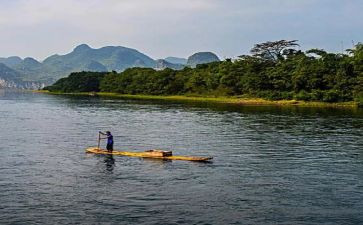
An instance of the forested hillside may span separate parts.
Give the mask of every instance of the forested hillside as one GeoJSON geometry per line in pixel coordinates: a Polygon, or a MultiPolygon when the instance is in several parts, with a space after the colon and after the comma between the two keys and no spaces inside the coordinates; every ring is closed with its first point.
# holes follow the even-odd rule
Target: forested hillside
{"type": "Polygon", "coordinates": [[[45,88],[50,91],[73,92],[92,91],[113,92],[125,94],[170,95],[179,95],[190,94],[220,96],[236,96],[259,97],[276,100],[281,99],[295,99],[299,100],[332,102],[353,101],[363,102],[363,44],[357,44],[354,49],[347,50],[346,54],[329,53],[320,49],[312,49],[305,52],[297,50],[297,41],[288,41],[279,41],[256,44],[251,51],[251,55],[243,55],[235,60],[228,59],[223,61],[197,65],[197,68],[186,68],[179,70],[166,69],[159,71],[148,68],[134,68],[128,69],[121,73],[98,73],[99,86],[95,86],[95,83],[90,84],[86,77],[93,77],[96,73],[83,74],[75,73],[68,77],[60,80],[53,85],[45,88]],[[82,79],[78,79],[78,86],[73,85],[69,80],[77,80],[76,77],[82,75],[82,79]],[[69,88],[71,84],[73,88],[69,88]]]}

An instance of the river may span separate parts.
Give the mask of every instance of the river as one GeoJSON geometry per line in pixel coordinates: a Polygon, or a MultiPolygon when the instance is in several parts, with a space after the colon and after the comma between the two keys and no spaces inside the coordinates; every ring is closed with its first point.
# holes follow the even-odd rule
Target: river
{"type": "Polygon", "coordinates": [[[237,106],[212,104],[130,100],[111,98],[76,96],[60,96],[37,93],[0,90],[0,224],[363,224],[363,110],[349,109],[249,106],[237,106]],[[87,147],[97,145],[98,131],[110,130],[114,136],[116,150],[141,151],[152,149],[172,150],[175,155],[214,156],[212,163],[151,160],[118,156],[112,157],[98,156],[84,153],[87,147]]]}

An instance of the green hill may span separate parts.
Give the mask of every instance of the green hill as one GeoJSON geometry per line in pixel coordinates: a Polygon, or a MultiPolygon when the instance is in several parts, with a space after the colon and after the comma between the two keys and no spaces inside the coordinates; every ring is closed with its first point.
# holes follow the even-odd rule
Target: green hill
{"type": "Polygon", "coordinates": [[[204,64],[206,63],[217,62],[221,60],[213,53],[211,52],[199,52],[190,56],[187,60],[187,65],[193,68],[194,68],[199,64],[204,64]]]}

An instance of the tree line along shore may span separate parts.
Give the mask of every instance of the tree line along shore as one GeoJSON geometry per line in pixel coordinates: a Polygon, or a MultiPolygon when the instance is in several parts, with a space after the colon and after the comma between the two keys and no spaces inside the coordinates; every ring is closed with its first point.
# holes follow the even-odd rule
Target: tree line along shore
{"type": "Polygon", "coordinates": [[[242,55],[235,59],[227,59],[223,61],[197,65],[195,69],[187,67],[181,70],[175,70],[167,68],[163,70],[156,70],[149,68],[131,68],[119,73],[115,72],[81,72],[71,73],[68,77],[60,79],[52,85],[43,89],[53,93],[74,93],[91,92],[105,95],[144,96],[156,96],[153,98],[167,98],[164,96],[199,96],[200,100],[218,98],[222,101],[236,102],[249,99],[261,103],[277,103],[296,104],[303,102],[345,103],[344,105],[363,105],[363,44],[358,44],[344,53],[330,53],[320,49],[312,49],[304,52],[298,49],[297,40],[268,42],[257,44],[252,48],[250,55],[242,55]]]}

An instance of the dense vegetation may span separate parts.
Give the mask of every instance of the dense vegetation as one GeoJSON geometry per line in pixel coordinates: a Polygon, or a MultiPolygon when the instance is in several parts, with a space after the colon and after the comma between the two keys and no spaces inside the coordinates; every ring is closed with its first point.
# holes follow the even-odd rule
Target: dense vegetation
{"type": "Polygon", "coordinates": [[[76,73],[71,73],[67,78],[63,78],[59,79],[56,83],[51,86],[45,87],[44,90],[63,92],[67,93],[72,92],[99,92],[100,90],[100,84],[101,80],[105,77],[105,73],[97,72],[80,72],[76,73]]]}
{"type": "Polygon", "coordinates": [[[112,72],[108,73],[73,73],[67,78],[62,79],[46,89],[52,91],[71,92],[98,91],[128,94],[166,95],[180,95],[189,94],[223,96],[240,96],[259,97],[276,100],[281,99],[293,99],[311,101],[337,102],[355,100],[363,103],[363,44],[357,44],[354,49],[347,50],[346,54],[329,53],[323,50],[315,49],[304,52],[295,49],[299,45],[294,41],[282,41],[268,42],[255,45],[251,51],[251,55],[244,55],[235,60],[227,59],[223,61],[198,65],[195,69],[187,68],[178,71],[170,69],[158,71],[148,68],[130,68],[121,73],[112,72]]]}

